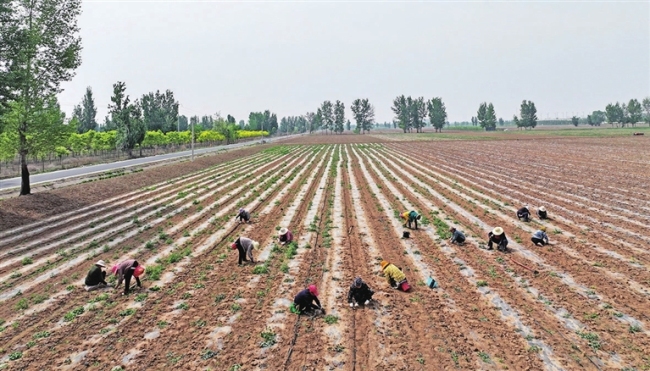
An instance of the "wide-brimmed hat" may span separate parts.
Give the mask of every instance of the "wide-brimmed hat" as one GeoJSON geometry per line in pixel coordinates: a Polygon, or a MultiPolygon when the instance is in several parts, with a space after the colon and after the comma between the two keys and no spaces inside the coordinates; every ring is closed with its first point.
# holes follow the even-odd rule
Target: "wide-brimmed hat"
{"type": "Polygon", "coordinates": [[[253,247],[254,249],[258,249],[259,247],[259,242],[255,241],[253,241],[253,247]]]}
{"type": "Polygon", "coordinates": [[[316,286],[312,284],[313,285],[309,285],[308,289],[310,293],[317,297],[318,295],[318,290],[316,286]]]}
{"type": "Polygon", "coordinates": [[[494,228],[492,232],[493,234],[499,236],[497,235],[502,235],[504,232],[502,228],[501,227],[498,227],[494,228]]]}
{"type": "Polygon", "coordinates": [[[547,228],[546,226],[542,226],[541,228],[540,226],[540,230],[544,232],[548,229],[547,228]]]}
{"type": "Polygon", "coordinates": [[[281,228],[278,233],[280,236],[284,235],[288,233],[288,229],[286,228],[281,228]]]}
{"type": "Polygon", "coordinates": [[[546,210],[544,206],[540,206],[539,209],[539,211],[545,212],[546,210]]]}
{"type": "Polygon", "coordinates": [[[382,260],[380,264],[382,268],[382,271],[389,263],[388,261],[382,260]]]}
{"type": "Polygon", "coordinates": [[[100,260],[96,262],[95,265],[105,268],[106,266],[104,261],[102,260],[100,260]]]}

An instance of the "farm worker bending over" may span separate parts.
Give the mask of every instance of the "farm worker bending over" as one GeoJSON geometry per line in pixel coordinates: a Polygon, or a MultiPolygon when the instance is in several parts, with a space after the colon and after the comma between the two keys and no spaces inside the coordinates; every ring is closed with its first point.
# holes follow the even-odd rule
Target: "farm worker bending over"
{"type": "Polygon", "coordinates": [[[235,220],[241,223],[245,222],[246,223],[250,223],[250,213],[244,209],[242,208],[240,208],[235,220]]]}
{"type": "Polygon", "coordinates": [[[494,244],[496,244],[499,251],[506,251],[507,247],[508,241],[504,232],[501,227],[495,227],[488,235],[488,250],[492,250],[494,244]]]}
{"type": "Polygon", "coordinates": [[[546,233],[546,227],[542,226],[540,229],[533,234],[531,239],[534,244],[537,245],[545,246],[545,245],[549,244],[549,239],[547,234],[546,233]]]}
{"type": "Polygon", "coordinates": [[[353,282],[350,286],[348,294],[348,301],[351,307],[357,307],[360,303],[364,305],[368,305],[372,299],[374,292],[369,287],[360,277],[356,277],[353,282]]]}
{"type": "Polygon", "coordinates": [[[85,280],[85,287],[86,291],[90,291],[109,286],[105,280],[106,276],[106,271],[101,269],[106,267],[104,260],[99,260],[89,271],[85,280]]]}
{"type": "Polygon", "coordinates": [[[239,260],[238,264],[241,265],[243,261],[248,261],[247,256],[252,263],[255,263],[252,252],[253,249],[259,247],[259,243],[248,238],[244,237],[239,237],[231,246],[232,249],[237,249],[239,253],[239,260]]]}
{"type": "Polygon", "coordinates": [[[306,314],[313,313],[313,310],[320,309],[324,315],[325,312],[318,298],[318,291],[316,286],[312,284],[308,288],[301,291],[295,296],[294,301],[294,307],[298,310],[300,314],[306,314]]]}
{"type": "Polygon", "coordinates": [[[523,220],[522,219],[526,222],[528,222],[530,217],[530,212],[527,206],[525,206],[517,210],[516,214],[519,220],[523,220]]]}
{"type": "Polygon", "coordinates": [[[450,239],[450,243],[455,244],[453,243],[460,245],[464,243],[466,239],[465,235],[460,231],[453,227],[449,230],[452,234],[452,235],[450,239]]]}
{"type": "Polygon", "coordinates": [[[118,277],[118,281],[115,287],[117,289],[121,284],[124,279],[125,283],[125,286],[123,295],[127,295],[130,290],[130,286],[131,278],[134,277],[135,279],[138,287],[142,287],[141,282],[137,276],[134,276],[135,271],[139,264],[136,260],[130,259],[123,262],[117,265],[113,266],[112,273],[118,277]]]}
{"type": "Polygon", "coordinates": [[[401,218],[403,219],[405,228],[408,224],[408,228],[411,228],[411,223],[415,222],[415,228],[417,231],[418,227],[418,222],[421,218],[421,215],[419,214],[415,211],[408,211],[401,214],[401,218]]]}
{"type": "Polygon", "coordinates": [[[548,219],[547,211],[546,210],[544,206],[540,206],[537,212],[538,217],[541,219],[548,219]]]}
{"type": "Polygon", "coordinates": [[[281,245],[285,245],[291,243],[293,240],[293,236],[291,232],[291,231],[286,228],[281,228],[278,233],[279,235],[278,239],[281,245]]]}
{"type": "Polygon", "coordinates": [[[407,280],[403,272],[395,265],[384,260],[380,263],[384,274],[388,282],[392,288],[396,289],[400,289],[403,291],[407,291],[409,287],[407,280]]]}

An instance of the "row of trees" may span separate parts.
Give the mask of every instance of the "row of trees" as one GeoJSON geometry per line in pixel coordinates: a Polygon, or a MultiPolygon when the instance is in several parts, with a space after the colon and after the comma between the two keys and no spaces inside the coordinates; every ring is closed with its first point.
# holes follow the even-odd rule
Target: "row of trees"
{"type": "MultiPolygon", "coordinates": [[[[173,92],[167,89],[164,93],[158,91],[145,94],[138,100],[133,103],[137,106],[141,114],[143,122],[147,130],[167,132],[180,130],[179,112],[179,102],[175,100],[173,92]]],[[[75,106],[73,110],[71,124],[76,127],[78,133],[84,133],[90,130],[98,130],[100,126],[96,120],[97,110],[93,96],[92,87],[87,87],[86,92],[80,104],[75,106]]],[[[118,125],[115,117],[109,111],[109,116],[106,116],[103,124],[100,130],[105,131],[117,130],[118,125]]],[[[121,89],[125,91],[124,83],[118,82],[122,86],[121,89]]],[[[115,103],[111,101],[111,106],[115,103]]],[[[115,86],[113,94],[115,95],[115,86]]]]}
{"type": "Polygon", "coordinates": [[[436,131],[441,131],[446,122],[447,116],[445,105],[439,96],[427,101],[422,97],[416,98],[401,96],[396,97],[393,101],[393,105],[390,109],[395,113],[396,125],[405,132],[412,132],[413,128],[419,134],[426,125],[425,119],[428,117],[429,123],[434,127],[436,131]]]}
{"type": "Polygon", "coordinates": [[[634,126],[638,123],[645,121],[650,125],[650,97],[646,97],[641,103],[636,99],[632,99],[626,104],[617,102],[614,104],[611,103],[606,106],[605,111],[605,115],[608,123],[623,126],[630,125],[634,126]]]}
{"type": "MultiPolygon", "coordinates": [[[[342,134],[345,130],[351,131],[352,122],[346,118],[345,109],[345,104],[338,100],[334,102],[326,100],[319,106],[315,112],[308,112],[304,115],[283,117],[280,121],[279,130],[280,133],[302,133],[307,132],[311,133],[315,131],[322,130],[327,134],[332,133],[342,134]]],[[[362,133],[369,132],[374,125],[374,106],[370,104],[368,99],[355,99],[350,106],[353,115],[353,119],[356,123],[355,132],[362,133]]]]}

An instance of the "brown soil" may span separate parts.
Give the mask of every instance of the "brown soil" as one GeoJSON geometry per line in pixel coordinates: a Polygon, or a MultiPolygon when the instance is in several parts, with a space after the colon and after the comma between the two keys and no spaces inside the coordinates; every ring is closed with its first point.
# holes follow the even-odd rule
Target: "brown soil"
{"type": "MultiPolygon", "coordinates": [[[[144,191],[145,187],[258,152],[262,147],[249,148],[120,177],[4,201],[0,218],[7,235],[0,236],[0,253],[8,258],[23,253],[21,245],[40,239],[50,240],[34,260],[48,256],[49,264],[12,264],[0,269],[1,276],[24,268],[25,274],[11,278],[1,286],[0,331],[0,363],[11,369],[61,368],[106,370],[121,365],[126,369],[228,370],[239,364],[242,370],[347,370],[516,369],[642,369],[650,367],[650,297],[641,290],[650,288],[650,253],[646,252],[650,231],[644,224],[650,217],[650,165],[648,147],[628,138],[490,142],[443,142],[379,143],[380,139],[358,135],[300,137],[294,142],[311,143],[325,140],[342,145],[320,148],[299,144],[292,153],[272,155],[251,172],[234,163],[205,173],[213,188],[189,188],[197,181],[177,178],[167,190],[144,191]],[[88,304],[101,293],[84,291],[78,284],[91,261],[77,258],[98,248],[92,259],[115,260],[116,255],[135,254],[141,262],[170,247],[169,241],[179,245],[174,251],[190,250],[190,255],[165,267],[163,272],[176,274],[171,282],[155,281],[160,289],[154,292],[145,273],[144,288],[125,298],[110,290],[107,300],[88,304]],[[321,283],[336,251],[342,251],[341,285],[346,289],[353,277],[360,276],[375,290],[376,305],[350,310],[344,297],[337,297],[341,336],[336,349],[327,335],[331,328],[322,317],[310,318],[272,309],[277,301],[288,300],[309,283],[321,283]],[[96,202],[134,192],[134,198],[122,207],[127,212],[143,199],[142,212],[160,211],[159,216],[143,217],[139,226],[124,225],[126,217],[105,218],[112,233],[97,239],[96,246],[89,246],[92,235],[69,244],[81,246],[69,255],[56,254],[63,238],[84,233],[83,222],[67,221],[12,242],[2,242],[21,224],[50,217],[88,207],[94,217],[120,209],[112,203],[94,207],[96,202]],[[299,203],[290,223],[295,236],[309,235],[312,248],[302,251],[292,290],[284,291],[286,248],[275,249],[261,274],[255,273],[252,265],[237,266],[237,254],[229,248],[230,241],[242,233],[265,244],[273,241],[289,204],[299,203]],[[392,290],[378,273],[381,258],[401,266],[413,288],[408,294],[392,290]],[[401,239],[402,228],[395,227],[396,212],[403,212],[411,204],[428,219],[407,241],[401,239]],[[523,204],[547,206],[553,219],[526,223],[516,220],[513,210],[523,204]],[[484,249],[488,229],[502,225],[511,242],[509,254],[484,249]],[[283,314],[283,327],[274,328],[277,344],[261,349],[261,334],[272,316],[283,314]],[[232,224],[232,216],[241,205],[256,203],[252,226],[232,224]],[[546,224],[553,246],[537,247],[530,242],[530,230],[546,224]],[[193,193],[185,210],[163,205],[162,194],[193,193]],[[447,224],[454,223],[469,237],[464,247],[447,244],[447,224]],[[66,264],[67,270],[15,295],[6,294],[66,264]],[[422,267],[436,276],[441,288],[431,290],[421,283],[422,267]],[[334,205],[342,202],[343,226],[330,226],[334,205]],[[340,245],[331,245],[331,228],[345,228],[340,245]],[[504,302],[520,324],[505,318],[494,294],[504,302]],[[317,222],[306,231],[304,223],[311,208],[316,208],[317,222]],[[27,315],[40,299],[56,295],[61,298],[40,304],[43,310],[27,315]],[[63,322],[65,315],[84,305],[86,310],[78,318],[63,322]],[[548,347],[553,360],[545,359],[535,343],[548,347]],[[335,194],[335,171],[341,175],[342,193],[335,194]],[[334,151],[338,151],[339,164],[325,168],[334,151]],[[214,330],[228,328],[227,334],[214,343],[214,330]],[[311,205],[317,191],[324,191],[320,203],[311,205]],[[100,248],[121,237],[125,240],[105,250],[100,248]],[[192,205],[192,198],[209,194],[205,200],[192,205]],[[319,190],[321,175],[327,175],[327,185],[319,190]],[[187,227],[174,232],[171,228],[187,221],[187,227]],[[57,229],[70,232],[52,239],[57,229]],[[370,237],[379,256],[366,243],[370,237]],[[537,275],[516,263],[539,270],[537,275]],[[361,139],[371,146],[350,144],[361,139]],[[341,362],[329,363],[330,357],[340,357],[341,362]],[[157,336],[143,337],[157,328],[157,336]],[[270,213],[259,214],[268,205],[270,213]]],[[[322,304],[331,298],[321,291],[322,304]]]]}

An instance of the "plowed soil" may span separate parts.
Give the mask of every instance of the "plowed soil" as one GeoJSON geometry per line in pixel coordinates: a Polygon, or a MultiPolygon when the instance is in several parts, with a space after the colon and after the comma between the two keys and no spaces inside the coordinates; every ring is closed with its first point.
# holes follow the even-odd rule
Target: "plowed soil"
{"type": "Polygon", "coordinates": [[[361,135],[313,135],[295,139],[296,144],[249,148],[120,177],[3,201],[0,218],[0,369],[134,370],[169,369],[196,370],[625,370],[650,370],[650,195],[650,142],[644,138],[402,142],[361,135]],[[147,267],[142,286],[125,296],[113,288],[89,292],[83,289],[83,279],[95,260],[104,259],[110,266],[132,256],[147,267]],[[288,307],[299,290],[316,283],[326,315],[297,316],[288,307]],[[350,307],[347,298],[349,284],[359,275],[376,292],[369,306],[350,307]],[[412,289],[406,293],[390,288],[381,272],[379,261],[387,260],[404,270],[412,289]],[[237,265],[237,254],[229,245],[240,235],[259,241],[255,264],[237,265]],[[487,233],[499,225],[510,239],[507,252],[486,249],[487,233]],[[405,228],[399,214],[412,209],[422,214],[418,230],[405,228]],[[276,233],[282,226],[292,229],[295,245],[279,246],[276,233]],[[529,237],[544,226],[552,244],[535,247],[529,237]],[[450,226],[463,231],[468,240],[461,246],[449,243],[450,226]],[[238,224],[233,218],[241,206],[252,212],[252,224],[238,224]],[[527,204],[533,213],[531,222],[518,221],[514,211],[527,204]],[[544,205],[551,218],[541,221],[534,212],[544,205]],[[434,289],[425,285],[429,277],[438,281],[434,289]]]}

